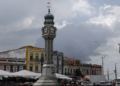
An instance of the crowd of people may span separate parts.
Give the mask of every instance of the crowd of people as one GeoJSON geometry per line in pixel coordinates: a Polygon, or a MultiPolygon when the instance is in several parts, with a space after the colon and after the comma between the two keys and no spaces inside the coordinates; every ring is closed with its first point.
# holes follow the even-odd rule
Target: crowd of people
{"type": "Polygon", "coordinates": [[[62,79],[58,79],[58,84],[59,82],[60,86],[81,86],[81,83],[75,80],[76,79],[70,80],[62,79]]]}

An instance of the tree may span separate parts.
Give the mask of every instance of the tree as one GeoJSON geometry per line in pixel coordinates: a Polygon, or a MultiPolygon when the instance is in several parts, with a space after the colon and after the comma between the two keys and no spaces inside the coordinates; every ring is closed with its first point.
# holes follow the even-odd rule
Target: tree
{"type": "Polygon", "coordinates": [[[78,72],[79,76],[83,76],[82,75],[80,68],[79,67],[78,72]]]}
{"type": "Polygon", "coordinates": [[[80,68],[78,69],[76,69],[76,76],[82,76],[82,74],[80,68]]]}

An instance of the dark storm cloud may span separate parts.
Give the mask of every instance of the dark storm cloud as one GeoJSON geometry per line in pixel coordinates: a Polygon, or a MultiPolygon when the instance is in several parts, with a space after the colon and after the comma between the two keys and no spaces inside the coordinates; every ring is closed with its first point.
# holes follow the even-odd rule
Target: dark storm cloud
{"type": "MultiPolygon", "coordinates": [[[[54,50],[58,50],[59,52],[63,52],[65,56],[78,58],[79,59],[83,62],[88,61],[90,60],[89,56],[94,55],[94,56],[96,55],[100,55],[100,53],[97,53],[95,52],[96,48],[97,48],[103,44],[103,45],[107,42],[107,38],[112,34],[111,30],[106,26],[103,27],[102,25],[98,25],[85,23],[80,23],[82,24],[76,25],[70,24],[65,27],[62,29],[58,29],[57,31],[57,35],[55,39],[54,40],[54,50]]],[[[44,41],[42,37],[41,37],[37,40],[36,44],[37,46],[42,47],[44,46],[44,41]]]]}
{"type": "Polygon", "coordinates": [[[37,1],[28,0],[24,1],[26,0],[12,0],[8,1],[4,0],[0,0],[0,25],[5,25],[10,24],[14,22],[20,21],[21,20],[28,16],[34,15],[34,16],[43,15],[45,11],[44,12],[45,7],[43,10],[43,6],[46,7],[43,5],[46,5],[46,2],[41,0],[42,1],[36,0],[37,1]]]}
{"type": "Polygon", "coordinates": [[[32,45],[35,46],[33,44],[35,43],[37,38],[40,37],[41,33],[40,35],[41,30],[39,29],[22,29],[24,30],[10,32],[5,34],[1,34],[0,39],[0,52],[8,50],[20,48],[20,47],[28,45],[32,45]]]}

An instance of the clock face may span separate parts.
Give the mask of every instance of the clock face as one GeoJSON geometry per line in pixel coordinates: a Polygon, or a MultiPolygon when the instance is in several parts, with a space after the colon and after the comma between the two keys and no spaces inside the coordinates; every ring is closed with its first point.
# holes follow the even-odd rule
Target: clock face
{"type": "Polygon", "coordinates": [[[53,27],[50,27],[50,30],[51,34],[54,34],[55,30],[53,27]]]}
{"type": "Polygon", "coordinates": [[[46,34],[48,31],[47,27],[44,28],[44,33],[46,34]]]}

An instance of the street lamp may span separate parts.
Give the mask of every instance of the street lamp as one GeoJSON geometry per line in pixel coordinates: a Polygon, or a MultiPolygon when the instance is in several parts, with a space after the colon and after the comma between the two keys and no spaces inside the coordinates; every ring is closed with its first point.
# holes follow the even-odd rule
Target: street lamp
{"type": "Polygon", "coordinates": [[[42,72],[42,68],[44,60],[43,54],[43,52],[40,60],[41,62],[41,74],[42,72]]]}
{"type": "Polygon", "coordinates": [[[118,44],[119,46],[119,54],[120,52],[120,43],[118,44]]]}
{"type": "Polygon", "coordinates": [[[100,58],[102,58],[102,75],[104,75],[104,71],[103,64],[103,58],[105,58],[105,56],[100,58]]]}
{"type": "Polygon", "coordinates": [[[115,74],[115,78],[117,81],[117,71],[116,64],[118,63],[115,63],[115,72],[114,70],[115,74]]]}
{"type": "Polygon", "coordinates": [[[107,71],[108,79],[109,81],[109,69],[107,67],[107,71]]]}

